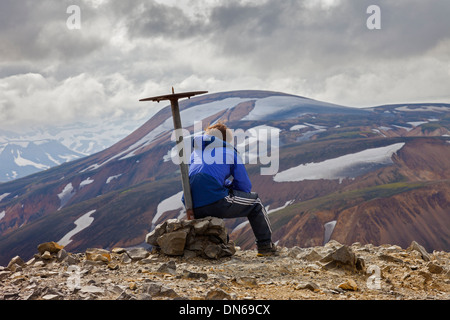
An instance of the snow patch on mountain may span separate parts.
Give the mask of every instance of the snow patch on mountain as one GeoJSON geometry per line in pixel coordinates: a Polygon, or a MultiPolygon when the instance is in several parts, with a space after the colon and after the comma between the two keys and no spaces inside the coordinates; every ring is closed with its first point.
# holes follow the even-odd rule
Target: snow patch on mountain
{"type": "Polygon", "coordinates": [[[2,193],[4,194],[0,195],[0,202],[9,195],[11,194],[9,193],[2,193]]]}
{"type": "Polygon", "coordinates": [[[408,127],[406,127],[398,125],[393,125],[394,127],[405,130],[408,132],[412,130],[414,128],[408,127]]]}
{"type": "Polygon", "coordinates": [[[107,184],[108,184],[113,180],[118,178],[123,174],[119,174],[117,175],[111,176],[107,178],[106,183],[107,184]]]}
{"type": "Polygon", "coordinates": [[[328,112],[333,113],[335,109],[343,112],[358,112],[353,109],[333,104],[296,96],[281,96],[276,95],[263,98],[255,100],[255,105],[252,111],[241,120],[261,120],[278,119],[294,117],[299,117],[308,114],[328,112]]]}
{"type": "Polygon", "coordinates": [[[372,132],[376,133],[384,137],[385,137],[387,136],[378,129],[372,129],[372,132]]]}
{"type": "Polygon", "coordinates": [[[271,115],[277,113],[281,113],[288,110],[304,101],[310,102],[309,99],[302,98],[290,96],[271,96],[263,99],[259,99],[255,102],[255,106],[251,112],[245,117],[241,120],[262,120],[271,115]]]}
{"type": "Polygon", "coordinates": [[[341,180],[347,178],[353,178],[367,171],[377,165],[386,165],[392,163],[392,155],[402,148],[405,143],[397,143],[388,146],[377,148],[367,149],[363,151],[327,160],[317,163],[308,163],[297,166],[278,173],[274,177],[274,181],[278,182],[297,181],[312,180],[327,179],[332,180],[337,179],[341,180]]]}
{"type": "Polygon", "coordinates": [[[180,191],[172,196],[160,202],[157,207],[157,211],[155,215],[152,220],[152,225],[151,230],[153,230],[156,224],[159,219],[163,214],[163,213],[174,210],[181,209],[181,211],[184,211],[184,205],[181,200],[182,194],[183,196],[183,191],[180,191]]]}
{"type": "Polygon", "coordinates": [[[0,220],[2,220],[5,216],[6,211],[4,209],[1,213],[0,211],[0,220]]]}
{"type": "Polygon", "coordinates": [[[425,124],[430,122],[427,121],[417,121],[413,122],[406,122],[409,124],[413,126],[414,127],[421,126],[419,125],[425,124]]]}
{"type": "Polygon", "coordinates": [[[62,246],[66,246],[72,242],[72,237],[76,234],[80,232],[90,226],[94,220],[94,218],[90,216],[97,211],[95,210],[91,210],[83,215],[74,222],[76,226],[74,229],[69,232],[58,241],[56,242],[62,246]]]}
{"type": "MultiPolygon", "coordinates": [[[[188,127],[192,125],[197,121],[207,118],[223,110],[230,109],[242,102],[247,101],[251,99],[233,98],[225,99],[208,103],[199,105],[180,111],[180,116],[184,127],[188,127]]],[[[125,151],[117,155],[109,160],[123,156],[119,159],[122,160],[135,155],[138,150],[145,147],[155,140],[159,136],[164,133],[169,132],[173,129],[173,119],[170,117],[144,137],[130,147],[125,151]],[[125,154],[125,156],[121,155],[125,154]]]]}
{"type": "Polygon", "coordinates": [[[89,178],[86,179],[81,182],[79,187],[81,188],[94,182],[94,180],[89,177],[89,178]]]}
{"type": "Polygon", "coordinates": [[[267,213],[270,214],[274,212],[276,212],[285,208],[295,202],[295,199],[293,200],[286,201],[284,205],[276,208],[274,209],[269,209],[270,207],[270,205],[266,207],[267,213]]]}
{"type": "Polygon", "coordinates": [[[65,186],[65,187],[58,195],[59,198],[61,203],[60,206],[59,210],[63,207],[64,207],[67,202],[75,195],[75,191],[72,185],[72,183],[70,183],[65,186]]]}
{"type": "Polygon", "coordinates": [[[52,155],[51,155],[47,152],[45,152],[46,155],[48,159],[54,163],[56,165],[60,165],[61,163],[61,162],[53,158],[52,155]]]}
{"type": "Polygon", "coordinates": [[[32,166],[38,169],[43,170],[48,169],[49,167],[49,166],[37,163],[30,160],[26,159],[22,157],[21,151],[18,150],[17,153],[17,157],[14,156],[14,161],[17,165],[21,167],[28,166],[32,166]]]}
{"type": "Polygon", "coordinates": [[[450,108],[445,106],[423,106],[419,107],[411,108],[411,106],[401,106],[403,107],[398,107],[394,110],[408,112],[450,112],[450,108]]]}
{"type": "Polygon", "coordinates": [[[290,128],[290,131],[295,131],[307,128],[309,127],[307,125],[299,124],[300,125],[295,125],[290,128]]]}
{"type": "Polygon", "coordinates": [[[330,239],[335,227],[337,222],[336,220],[333,220],[324,224],[324,240],[323,245],[324,245],[329,242],[330,239]]]}

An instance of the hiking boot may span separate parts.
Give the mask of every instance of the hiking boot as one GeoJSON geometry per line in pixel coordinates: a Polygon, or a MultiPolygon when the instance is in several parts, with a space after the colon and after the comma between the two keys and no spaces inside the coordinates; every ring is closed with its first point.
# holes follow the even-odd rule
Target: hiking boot
{"type": "Polygon", "coordinates": [[[266,256],[273,256],[278,255],[278,249],[276,245],[274,243],[270,242],[270,243],[263,245],[259,245],[257,246],[258,250],[257,256],[261,257],[266,256]]]}

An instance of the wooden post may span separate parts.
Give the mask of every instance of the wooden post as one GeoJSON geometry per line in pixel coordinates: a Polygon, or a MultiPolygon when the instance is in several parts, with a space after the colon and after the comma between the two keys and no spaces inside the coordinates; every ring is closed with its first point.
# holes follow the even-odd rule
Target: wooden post
{"type": "Polygon", "coordinates": [[[171,104],[171,108],[174,127],[176,136],[176,140],[178,152],[180,166],[182,185],[184,197],[187,219],[190,220],[194,219],[194,215],[192,197],[189,180],[189,168],[188,163],[190,155],[185,155],[183,148],[184,138],[182,134],[182,126],[180,113],[179,108],[178,99],[183,98],[189,98],[192,96],[199,94],[207,93],[207,91],[202,91],[179,93],[175,94],[172,87],[172,94],[168,95],[141,99],[138,101],[155,101],[170,100],[171,104]]]}
{"type": "Polygon", "coordinates": [[[182,127],[180,114],[178,100],[175,99],[171,100],[171,105],[173,121],[175,132],[176,137],[177,149],[180,162],[180,166],[182,185],[187,216],[188,220],[194,219],[193,212],[193,205],[191,192],[190,188],[189,177],[189,169],[188,165],[189,157],[183,149],[184,138],[182,134],[182,127]]]}

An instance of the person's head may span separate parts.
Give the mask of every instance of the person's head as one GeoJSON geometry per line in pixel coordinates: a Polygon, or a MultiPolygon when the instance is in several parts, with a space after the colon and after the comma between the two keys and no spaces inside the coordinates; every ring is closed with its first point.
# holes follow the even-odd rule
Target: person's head
{"type": "Polygon", "coordinates": [[[206,134],[217,137],[218,138],[229,143],[233,141],[233,136],[232,132],[224,123],[220,122],[217,123],[213,125],[211,125],[205,130],[206,134]]]}

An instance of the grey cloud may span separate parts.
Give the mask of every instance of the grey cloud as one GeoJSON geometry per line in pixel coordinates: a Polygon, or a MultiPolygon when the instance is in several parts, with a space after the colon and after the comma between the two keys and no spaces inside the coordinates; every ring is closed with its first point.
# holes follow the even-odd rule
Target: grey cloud
{"type": "Polygon", "coordinates": [[[23,55],[30,58],[34,56],[43,57],[51,51],[60,51],[62,56],[79,55],[84,51],[90,52],[104,45],[107,40],[96,36],[100,30],[90,29],[90,21],[106,19],[110,26],[122,22],[126,25],[130,36],[147,38],[162,37],[166,39],[204,38],[222,49],[224,53],[236,54],[252,52],[256,48],[262,50],[282,44],[287,48],[303,49],[299,53],[318,50],[323,46],[342,48],[367,54],[374,50],[399,54],[410,54],[419,53],[433,46],[443,38],[449,38],[450,21],[447,16],[450,11],[450,2],[438,0],[421,1],[417,0],[399,0],[392,2],[377,0],[340,0],[338,5],[325,9],[319,6],[307,8],[305,0],[266,1],[248,4],[237,1],[225,1],[211,6],[206,19],[194,18],[188,15],[180,8],[153,1],[110,1],[95,9],[80,0],[53,1],[55,0],[26,1],[2,0],[0,14],[0,36],[8,45],[2,47],[2,53],[12,59],[14,55],[23,55]],[[76,32],[69,32],[65,26],[65,22],[68,16],[65,11],[69,4],[79,4],[82,10],[83,29],[76,37],[76,32]],[[382,30],[374,32],[368,31],[365,25],[367,17],[366,8],[374,3],[382,8],[382,30]],[[44,43],[36,42],[41,38],[49,39],[44,43]]]}
{"type": "MultiPolygon", "coordinates": [[[[175,39],[195,37],[205,31],[205,24],[201,21],[194,20],[189,17],[179,8],[157,3],[153,1],[142,2],[131,1],[132,4],[124,14],[128,21],[126,21],[130,36],[135,37],[153,38],[162,36],[168,39],[175,39]]],[[[119,10],[123,12],[125,10],[119,10]]]]}
{"type": "Polygon", "coordinates": [[[227,54],[233,55],[259,52],[272,46],[273,47],[277,45],[277,36],[279,31],[283,29],[283,10],[286,6],[286,2],[282,1],[276,6],[270,5],[241,5],[235,2],[214,8],[211,13],[209,30],[211,31],[210,39],[227,54]]]}
{"type": "Polygon", "coordinates": [[[236,1],[219,2],[205,11],[208,16],[203,19],[187,15],[181,8],[151,1],[110,1],[94,9],[82,1],[36,1],[28,2],[4,0],[0,12],[0,38],[4,44],[0,50],[0,56],[7,61],[25,59],[34,60],[50,58],[64,60],[78,59],[109,46],[114,31],[105,29],[121,24],[126,26],[130,42],[137,38],[161,38],[167,41],[175,41],[191,39],[214,49],[217,54],[237,58],[247,59],[256,67],[264,67],[270,61],[274,67],[283,67],[290,63],[296,64],[300,59],[316,61],[325,65],[356,59],[365,59],[369,57],[394,58],[422,54],[444,39],[449,37],[450,21],[446,16],[450,10],[450,2],[435,0],[424,1],[414,0],[400,0],[393,2],[377,0],[341,0],[338,5],[325,9],[320,6],[308,7],[305,0],[264,1],[247,4],[236,1]],[[65,27],[67,16],[65,10],[69,4],[79,4],[82,10],[83,26],[81,32],[72,32],[65,27]],[[371,31],[366,28],[367,6],[378,3],[382,10],[382,30],[371,31]],[[99,26],[96,21],[106,20],[103,30],[97,30],[99,26]]]}
{"type": "Polygon", "coordinates": [[[53,59],[70,60],[84,56],[102,47],[107,42],[96,34],[98,30],[86,30],[82,32],[75,32],[68,29],[66,23],[69,16],[66,11],[68,6],[72,4],[78,4],[83,7],[82,18],[94,17],[92,10],[78,1],[55,1],[49,0],[27,1],[2,0],[0,15],[0,39],[2,43],[0,51],[0,58],[5,61],[37,61],[53,59]]]}
{"type": "MultiPolygon", "coordinates": [[[[28,104],[31,111],[37,97],[48,97],[49,104],[58,97],[58,105],[53,103],[52,108],[57,109],[60,105],[71,109],[74,117],[83,112],[85,104],[92,103],[99,114],[107,114],[111,108],[122,110],[126,104],[136,109],[143,105],[136,102],[140,94],[157,94],[160,89],[165,91],[172,85],[182,84],[189,89],[200,84],[202,89],[211,91],[254,88],[258,89],[281,90],[336,103],[371,102],[376,98],[381,105],[383,99],[373,86],[383,82],[382,88],[387,91],[392,87],[391,100],[418,92],[410,87],[420,87],[424,93],[447,95],[445,71],[439,72],[440,86],[433,85],[437,68],[446,63],[450,47],[441,46],[437,51],[437,45],[449,39],[450,21],[446,16],[450,11],[450,2],[437,0],[336,0],[337,5],[325,6],[316,4],[331,2],[323,0],[289,0],[247,1],[233,0],[196,3],[198,14],[186,11],[187,2],[170,5],[163,1],[117,0],[104,1],[96,8],[87,0],[50,0],[28,1],[0,0],[0,79],[7,85],[11,80],[7,76],[34,73],[41,75],[48,85],[47,90],[37,90],[31,94],[18,85],[19,96],[10,89],[0,105],[10,118],[19,119],[29,107],[17,107],[28,104]],[[72,32],[66,28],[67,7],[72,4],[80,5],[82,18],[82,30],[72,32]],[[367,7],[373,4],[380,5],[382,12],[382,29],[373,31],[366,29],[367,7]],[[426,62],[430,51],[437,52],[436,64],[428,64],[426,74],[415,64],[426,62]],[[90,90],[98,85],[99,90],[90,90]],[[86,100],[79,98],[85,94],[86,100]]],[[[29,77],[23,76],[21,82],[31,81],[29,77]]]]}
{"type": "Polygon", "coordinates": [[[227,53],[240,50],[244,53],[253,51],[258,43],[262,50],[269,48],[283,50],[283,48],[297,50],[299,54],[310,53],[317,58],[341,53],[347,58],[356,55],[384,55],[385,57],[406,56],[423,53],[434,46],[444,38],[449,38],[450,20],[446,16],[450,11],[450,2],[437,0],[423,1],[400,0],[393,2],[366,0],[351,1],[344,0],[338,5],[325,10],[320,7],[306,9],[304,1],[270,1],[259,4],[243,6],[236,2],[231,5],[224,5],[213,9],[211,16],[211,25],[219,41],[224,40],[223,46],[227,53]],[[366,21],[369,16],[365,11],[371,4],[377,4],[381,7],[382,17],[382,29],[375,31],[367,30],[366,21]],[[266,48],[260,43],[264,41],[268,42],[266,48]]]}
{"type": "Polygon", "coordinates": [[[450,22],[446,16],[450,11],[450,2],[437,0],[422,1],[416,0],[398,0],[394,2],[365,0],[363,1],[345,1],[343,8],[348,12],[352,12],[348,17],[353,17],[356,26],[361,24],[362,28],[352,29],[350,34],[353,39],[355,45],[352,47],[365,56],[392,59],[402,59],[417,56],[425,53],[436,46],[439,42],[446,39],[450,39],[450,22]],[[361,15],[370,4],[376,4],[380,6],[381,12],[381,30],[372,31],[365,28],[368,15],[361,15]]]}

